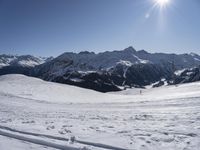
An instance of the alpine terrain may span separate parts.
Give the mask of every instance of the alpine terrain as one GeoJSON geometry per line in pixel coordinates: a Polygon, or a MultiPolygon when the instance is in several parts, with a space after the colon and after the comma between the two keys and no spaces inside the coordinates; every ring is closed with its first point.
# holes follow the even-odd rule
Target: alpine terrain
{"type": "Polygon", "coordinates": [[[181,54],[149,53],[144,50],[136,51],[133,47],[129,47],[123,50],[113,51],[109,51],[101,53],[97,53],[85,51],[79,53],[67,52],[55,58],[45,58],[30,56],[14,56],[0,55],[0,75],[13,73],[17,73],[40,78],[44,80],[73,85],[102,92],[119,91],[123,89],[134,87],[145,87],[143,86],[154,84],[154,88],[166,84],[175,84],[188,82],[199,81],[200,60],[200,56],[194,53],[186,54],[181,54]],[[185,73],[187,71],[195,73],[185,73]]]}

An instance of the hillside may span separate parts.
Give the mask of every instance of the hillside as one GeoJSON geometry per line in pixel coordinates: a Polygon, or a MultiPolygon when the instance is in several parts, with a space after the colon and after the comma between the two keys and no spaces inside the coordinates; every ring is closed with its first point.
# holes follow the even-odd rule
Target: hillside
{"type": "Polygon", "coordinates": [[[80,148],[85,147],[94,150],[99,150],[99,148],[81,144],[58,140],[58,137],[63,138],[70,138],[75,135],[76,139],[96,143],[104,144],[127,149],[149,149],[147,150],[161,149],[165,150],[174,149],[178,150],[187,149],[198,150],[200,143],[200,134],[199,130],[200,122],[199,118],[200,114],[200,90],[200,83],[198,82],[183,84],[176,86],[165,86],[157,88],[144,89],[133,89],[120,92],[108,93],[101,93],[68,85],[48,82],[38,79],[21,75],[8,75],[0,77],[0,143],[3,142],[5,144],[0,144],[0,149],[18,150],[37,149],[44,150],[42,149],[54,150],[51,146],[42,146],[20,140],[16,140],[14,135],[19,135],[29,139],[51,143],[80,148]],[[2,133],[12,134],[12,138],[2,137],[2,133]],[[57,138],[57,140],[44,137],[42,135],[50,135],[57,138]],[[29,132],[34,133],[34,135],[28,135],[21,132],[29,132]],[[9,128],[15,129],[10,132],[9,128]],[[142,90],[142,94],[138,91],[142,90]],[[41,136],[33,136],[38,134],[41,136]],[[20,132],[16,133],[16,130],[20,132]]]}

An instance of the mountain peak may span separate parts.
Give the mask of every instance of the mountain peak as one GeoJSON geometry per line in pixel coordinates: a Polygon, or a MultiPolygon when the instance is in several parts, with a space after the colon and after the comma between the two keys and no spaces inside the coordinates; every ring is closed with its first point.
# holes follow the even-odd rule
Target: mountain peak
{"type": "Polygon", "coordinates": [[[124,49],[123,51],[130,52],[136,52],[136,51],[132,46],[128,46],[130,47],[124,49]]]}

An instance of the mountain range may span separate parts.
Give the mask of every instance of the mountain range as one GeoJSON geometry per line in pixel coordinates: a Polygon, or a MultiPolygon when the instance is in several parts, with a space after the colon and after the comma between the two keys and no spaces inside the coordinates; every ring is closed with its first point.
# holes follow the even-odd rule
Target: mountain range
{"type": "Polygon", "coordinates": [[[149,53],[144,50],[136,51],[133,47],[129,47],[123,50],[109,51],[95,54],[94,52],[83,51],[79,53],[67,52],[55,58],[48,58],[36,57],[29,55],[22,56],[0,55],[0,75],[14,73],[18,73],[36,77],[49,81],[74,85],[85,88],[93,89],[101,92],[116,91],[129,87],[141,87],[158,82],[157,86],[163,85],[165,81],[169,84],[175,84],[187,82],[198,81],[200,61],[200,56],[194,53],[186,54],[177,54],[155,53],[149,53]],[[194,73],[184,73],[188,70],[194,73]]]}
{"type": "Polygon", "coordinates": [[[52,58],[53,57],[48,58],[42,57],[37,57],[29,55],[20,55],[22,56],[14,55],[10,55],[2,54],[4,55],[0,55],[0,75],[11,74],[24,74],[28,75],[31,69],[38,65],[40,65],[46,62],[51,60],[52,58]]]}

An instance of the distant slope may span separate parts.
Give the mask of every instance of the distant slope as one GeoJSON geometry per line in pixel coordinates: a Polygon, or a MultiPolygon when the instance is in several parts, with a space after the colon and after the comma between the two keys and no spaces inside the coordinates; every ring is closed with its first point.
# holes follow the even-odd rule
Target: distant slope
{"type": "Polygon", "coordinates": [[[183,84],[177,86],[171,85],[173,86],[165,86],[157,88],[145,89],[132,89],[119,92],[107,93],[102,93],[87,89],[85,89],[73,86],[44,81],[40,79],[29,77],[22,75],[12,74],[14,75],[8,75],[0,76],[0,96],[7,96],[11,97],[44,102],[61,103],[96,103],[129,102],[147,101],[164,100],[180,98],[185,98],[200,97],[200,82],[191,83],[183,84]],[[140,94],[140,90],[142,90],[142,94],[140,94]]]}
{"type": "Polygon", "coordinates": [[[18,66],[29,67],[33,67],[37,65],[39,65],[45,62],[46,60],[46,58],[39,57],[35,57],[30,55],[23,55],[19,56],[15,55],[7,55],[3,54],[5,55],[0,55],[0,68],[7,66],[18,66]]]}
{"type": "Polygon", "coordinates": [[[129,96],[133,96],[131,97],[135,100],[142,101],[148,100],[146,101],[154,101],[161,100],[166,101],[164,100],[179,99],[192,98],[196,98],[200,97],[200,82],[195,82],[191,83],[187,83],[183,84],[173,85],[164,86],[156,88],[138,89],[130,89],[118,92],[111,92],[111,94],[124,95],[129,96]],[[141,95],[140,93],[141,90],[141,95]]]}
{"type": "Polygon", "coordinates": [[[46,62],[47,61],[51,60],[53,58],[34,57],[36,56],[27,55],[23,55],[19,56],[15,55],[7,55],[3,54],[5,55],[0,55],[0,75],[11,74],[19,73],[22,74],[29,75],[30,73],[30,69],[38,65],[40,65],[46,62]]]}

